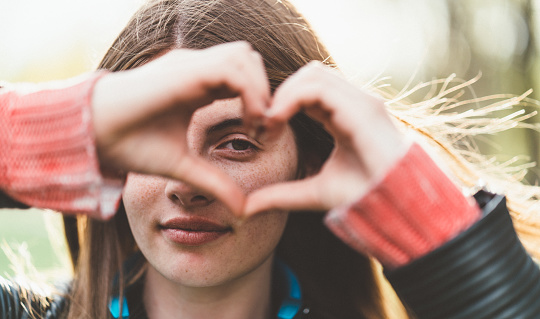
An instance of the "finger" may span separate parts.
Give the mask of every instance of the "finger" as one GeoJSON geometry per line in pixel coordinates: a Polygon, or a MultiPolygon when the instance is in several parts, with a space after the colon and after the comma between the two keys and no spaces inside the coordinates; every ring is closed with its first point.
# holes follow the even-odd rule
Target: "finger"
{"type": "Polygon", "coordinates": [[[247,217],[252,216],[258,213],[274,209],[285,210],[317,210],[321,211],[331,209],[323,201],[318,188],[317,182],[313,179],[307,179],[275,184],[259,189],[249,194],[246,200],[243,213],[247,217]]]}
{"type": "Polygon", "coordinates": [[[197,157],[186,155],[181,162],[175,171],[165,175],[192,185],[197,188],[210,193],[225,204],[235,215],[241,215],[245,200],[245,195],[238,185],[226,174],[209,163],[197,157]]]}
{"type": "Polygon", "coordinates": [[[210,91],[215,87],[224,86],[233,93],[240,96],[243,101],[246,115],[245,118],[248,123],[260,117],[261,119],[269,104],[270,98],[270,88],[262,56],[258,52],[254,51],[249,43],[241,41],[215,47],[220,58],[215,60],[216,66],[216,70],[209,70],[208,76],[210,77],[210,91]]]}
{"type": "Polygon", "coordinates": [[[327,107],[328,94],[336,94],[334,87],[339,87],[339,85],[329,85],[336,79],[333,79],[334,75],[328,74],[330,69],[319,62],[315,63],[311,62],[290,77],[277,89],[275,93],[269,109],[266,113],[266,127],[271,130],[284,124],[297,113],[303,109],[306,113],[311,112],[310,116],[321,122],[327,122],[332,113],[332,109],[327,107]]]}
{"type": "Polygon", "coordinates": [[[282,87],[281,91],[275,97],[273,106],[277,118],[291,116],[293,112],[302,109],[312,118],[322,123],[327,131],[335,138],[338,143],[352,147],[356,155],[364,164],[367,170],[376,172],[394,162],[402,149],[403,139],[392,122],[382,100],[361,90],[328,68],[314,64],[282,87]]]}
{"type": "MultiPolygon", "coordinates": [[[[296,99],[299,91],[306,91],[305,85],[302,85],[302,77],[299,73],[295,73],[279,86],[275,92],[269,108],[265,114],[269,125],[285,123],[303,108],[303,103],[296,99]],[[293,92],[297,90],[296,94],[293,92]]],[[[304,96],[305,94],[300,95],[304,96]]]]}
{"type": "Polygon", "coordinates": [[[255,131],[255,133],[262,127],[264,115],[269,106],[271,98],[270,93],[270,86],[266,72],[262,56],[257,52],[253,51],[250,55],[253,67],[249,71],[249,75],[246,75],[246,80],[252,82],[254,86],[258,89],[263,100],[262,103],[252,102],[252,97],[248,95],[251,94],[251,90],[246,91],[242,96],[244,108],[244,120],[247,126],[250,131],[255,131]]]}
{"type": "MultiPolygon", "coordinates": [[[[267,112],[269,127],[286,121],[299,111],[303,110],[314,119],[324,124],[325,128],[336,138],[344,138],[349,137],[361,127],[366,125],[366,119],[374,119],[384,108],[381,101],[376,101],[358,88],[344,79],[340,74],[318,62],[308,64],[281,85],[276,92],[269,111],[267,112]]],[[[367,124],[373,122],[369,120],[367,124]]]]}
{"type": "Polygon", "coordinates": [[[305,83],[289,82],[287,86],[282,87],[282,90],[276,93],[269,112],[266,126],[269,131],[277,130],[282,126],[287,124],[292,117],[299,112],[303,111],[313,119],[323,124],[330,133],[335,136],[333,121],[336,114],[334,108],[326,106],[330,99],[335,98],[328,95],[335,95],[331,92],[324,92],[324,87],[320,83],[312,82],[305,83]]]}

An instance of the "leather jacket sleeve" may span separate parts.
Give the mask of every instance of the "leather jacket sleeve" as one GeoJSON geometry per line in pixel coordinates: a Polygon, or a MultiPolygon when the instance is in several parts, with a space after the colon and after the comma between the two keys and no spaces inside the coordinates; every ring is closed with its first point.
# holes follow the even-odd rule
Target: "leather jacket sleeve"
{"type": "Polygon", "coordinates": [[[477,319],[514,318],[540,318],[540,271],[538,266],[526,252],[516,234],[503,196],[490,194],[481,190],[475,197],[482,210],[483,217],[471,227],[438,249],[400,268],[390,271],[385,271],[386,276],[402,300],[418,318],[473,318],[477,319]]]}
{"type": "Polygon", "coordinates": [[[40,318],[45,319],[60,318],[60,315],[65,307],[66,302],[66,298],[62,296],[58,296],[54,298],[44,297],[39,295],[32,291],[23,288],[13,282],[0,277],[0,318],[5,319],[21,319],[40,318]]]}
{"type": "Polygon", "coordinates": [[[1,191],[0,192],[0,208],[17,208],[22,209],[29,208],[29,206],[19,202],[11,198],[7,195],[1,191]]]}

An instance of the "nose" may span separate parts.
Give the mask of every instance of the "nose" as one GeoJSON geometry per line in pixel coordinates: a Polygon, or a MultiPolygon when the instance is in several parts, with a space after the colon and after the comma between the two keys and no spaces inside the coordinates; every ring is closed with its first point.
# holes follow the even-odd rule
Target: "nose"
{"type": "Polygon", "coordinates": [[[213,196],[205,192],[199,190],[185,183],[173,180],[169,180],[165,188],[165,193],[168,198],[176,204],[180,205],[187,208],[200,207],[208,205],[216,199],[213,196]]]}

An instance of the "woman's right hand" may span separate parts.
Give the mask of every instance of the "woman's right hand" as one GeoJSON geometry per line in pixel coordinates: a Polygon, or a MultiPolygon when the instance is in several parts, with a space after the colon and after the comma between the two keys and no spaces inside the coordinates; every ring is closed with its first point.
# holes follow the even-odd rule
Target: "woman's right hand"
{"type": "Polygon", "coordinates": [[[102,171],[118,170],[165,176],[183,181],[212,194],[222,201],[234,212],[239,213],[243,208],[244,196],[238,187],[227,175],[205,161],[189,149],[186,134],[192,114],[199,108],[211,103],[215,100],[240,96],[243,102],[245,123],[257,123],[266,110],[270,100],[270,90],[262,58],[247,42],[236,42],[216,46],[203,50],[173,50],[139,68],[106,75],[96,84],[93,97],[93,117],[97,149],[102,171]]]}

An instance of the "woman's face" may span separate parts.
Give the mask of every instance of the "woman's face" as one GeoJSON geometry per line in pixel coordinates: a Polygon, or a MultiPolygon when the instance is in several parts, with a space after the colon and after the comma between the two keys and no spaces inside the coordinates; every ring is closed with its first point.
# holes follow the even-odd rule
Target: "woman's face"
{"type": "MultiPolygon", "coordinates": [[[[131,229],[138,245],[151,267],[167,279],[185,286],[206,287],[222,284],[251,272],[270,258],[282,234],[287,218],[287,212],[277,211],[260,214],[247,220],[239,220],[220,202],[210,195],[180,182],[159,177],[129,174],[123,199],[131,229]]],[[[242,106],[240,99],[218,101],[197,111],[192,118],[187,136],[189,147],[203,158],[224,171],[247,193],[268,184],[294,179],[297,169],[298,156],[293,134],[290,128],[275,141],[263,144],[248,135],[241,122],[242,106]]]]}

